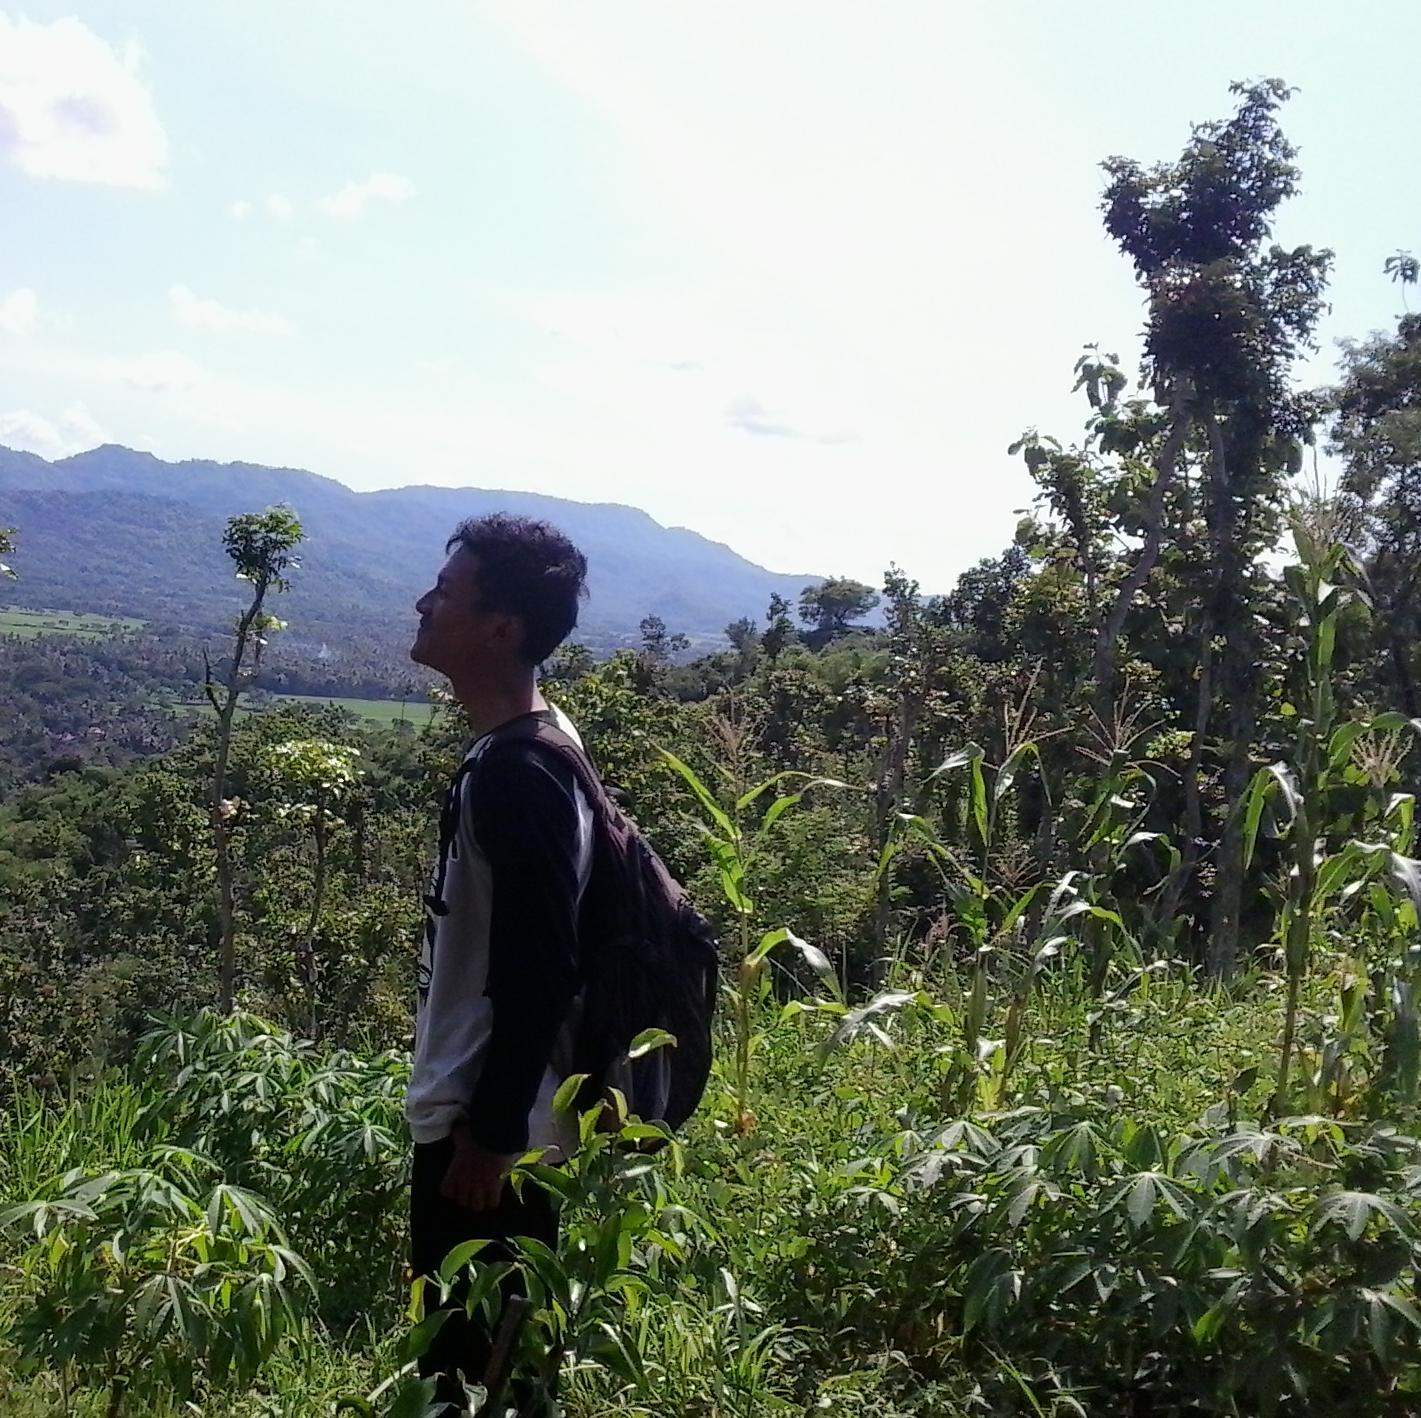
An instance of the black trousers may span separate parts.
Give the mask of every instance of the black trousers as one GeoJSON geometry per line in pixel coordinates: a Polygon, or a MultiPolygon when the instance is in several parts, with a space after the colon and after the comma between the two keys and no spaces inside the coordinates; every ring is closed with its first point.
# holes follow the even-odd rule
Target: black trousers
{"type": "MultiPolygon", "coordinates": [[[[445,1198],[439,1190],[454,1150],[451,1139],[414,1146],[410,1206],[411,1262],[414,1274],[436,1277],[443,1260],[457,1245],[470,1240],[487,1240],[494,1243],[484,1248],[475,1259],[489,1262],[514,1258],[512,1248],[498,1243],[515,1236],[530,1236],[556,1248],[558,1229],[557,1214],[547,1192],[531,1183],[524,1186],[521,1200],[507,1183],[500,1204],[493,1211],[473,1212],[445,1198]]],[[[462,1407],[463,1398],[457,1375],[460,1370],[471,1383],[482,1383],[491,1353],[493,1337],[479,1316],[470,1318],[462,1312],[464,1286],[451,1293],[449,1306],[458,1310],[445,1322],[419,1363],[421,1377],[438,1377],[437,1399],[462,1407]]],[[[505,1278],[502,1288],[505,1303],[523,1290],[517,1271],[505,1278]]],[[[425,1291],[431,1305],[438,1305],[438,1291],[425,1291]]]]}

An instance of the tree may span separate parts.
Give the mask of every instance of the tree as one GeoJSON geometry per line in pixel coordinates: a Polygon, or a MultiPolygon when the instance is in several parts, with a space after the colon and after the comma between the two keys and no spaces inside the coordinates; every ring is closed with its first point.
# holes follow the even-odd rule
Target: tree
{"type": "Polygon", "coordinates": [[[795,638],[796,633],[790,613],[790,603],[777,593],[772,593],[766,614],[767,627],[761,638],[761,645],[772,665],[795,638]]]}
{"type": "Polygon", "coordinates": [[[659,667],[666,665],[676,656],[689,649],[690,641],[683,633],[669,633],[663,618],[653,613],[644,617],[639,624],[642,646],[641,655],[650,666],[659,667]]]}
{"type": "Polygon", "coordinates": [[[320,1036],[319,997],[319,971],[316,948],[328,877],[327,851],[330,831],[343,825],[341,815],[359,780],[358,749],[321,739],[300,739],[277,744],[270,751],[269,760],[284,800],[278,808],[278,813],[303,825],[310,833],[314,853],[309,921],[297,955],[297,967],[306,996],[308,1033],[312,1039],[320,1036]]]}
{"type": "Polygon", "coordinates": [[[1421,261],[1411,252],[1404,250],[1398,250],[1384,262],[1384,271],[1394,283],[1400,283],[1402,287],[1403,304],[1406,304],[1406,287],[1417,283],[1421,275],[1421,261]]]}
{"type": "MultiPolygon", "coordinates": [[[[1134,595],[1148,578],[1161,543],[1160,518],[1187,442],[1196,440],[1203,463],[1203,552],[1212,580],[1197,626],[1200,660],[1190,779],[1195,785],[1215,700],[1224,708],[1226,823],[1219,851],[1208,960],[1214,973],[1228,974],[1237,955],[1243,872],[1241,804],[1258,710],[1260,648],[1253,607],[1257,556],[1276,541],[1284,480],[1297,466],[1319,411],[1318,401],[1290,389],[1292,362],[1312,342],[1332,253],[1302,246],[1289,251],[1269,242],[1275,210],[1298,189],[1296,150],[1285,137],[1275,115],[1292,91],[1279,79],[1230,86],[1240,100],[1232,118],[1197,125],[1179,160],[1145,169],[1133,160],[1112,157],[1103,165],[1110,179],[1103,200],[1106,228],[1131,261],[1147,294],[1146,369],[1160,407],[1167,411],[1168,430],[1154,469],[1141,556],[1120,586],[1097,645],[1095,680],[1100,706],[1114,693],[1115,642],[1134,595]]],[[[1195,864],[1186,852],[1184,872],[1195,864]]]]}
{"type": "Polygon", "coordinates": [[[228,519],[224,533],[224,548],[235,565],[237,578],[251,584],[251,600],[236,623],[232,653],[219,683],[206,653],[204,690],[217,716],[217,742],[211,794],[211,821],[216,860],[219,949],[219,1005],[224,1014],[232,1011],[235,993],[235,910],[230,838],[238,807],[225,796],[233,725],[240,695],[256,676],[269,633],[283,626],[263,610],[267,594],[287,589],[286,572],[299,564],[295,551],[303,536],[301,525],[289,507],[273,507],[260,514],[245,514],[228,519]]]}
{"type": "MultiPolygon", "coordinates": [[[[1421,715],[1416,649],[1421,640],[1421,315],[1407,314],[1400,318],[1395,336],[1377,334],[1362,342],[1345,341],[1341,351],[1345,379],[1330,395],[1336,415],[1329,448],[1346,460],[1342,491],[1355,500],[1363,520],[1363,551],[1369,591],[1376,609],[1375,628],[1385,647],[1381,678],[1395,702],[1378,707],[1399,707],[1410,716],[1421,715]]],[[[1409,276],[1399,277],[1408,284],[1416,281],[1414,258],[1409,276]]],[[[1395,256],[1386,263],[1388,272],[1395,271],[1395,256]]]]}
{"type": "MultiPolygon", "coordinates": [[[[0,527],[0,557],[13,554],[15,547],[15,532],[13,528],[0,527]]],[[[0,577],[15,578],[17,573],[4,561],[0,559],[0,577]]]]}
{"type": "Polygon", "coordinates": [[[742,617],[727,625],[724,631],[726,638],[734,649],[743,654],[756,643],[758,633],[755,621],[749,617],[742,617]]]}
{"type": "Polygon", "coordinates": [[[825,643],[851,629],[851,622],[868,614],[878,605],[880,597],[870,586],[849,578],[832,577],[816,586],[805,587],[800,596],[799,611],[801,620],[811,628],[812,636],[817,643],[825,643]]]}

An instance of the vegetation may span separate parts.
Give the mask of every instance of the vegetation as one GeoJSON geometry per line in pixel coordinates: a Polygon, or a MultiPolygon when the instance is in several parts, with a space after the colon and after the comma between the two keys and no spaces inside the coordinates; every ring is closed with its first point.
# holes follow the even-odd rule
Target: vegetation
{"type": "MultiPolygon", "coordinates": [[[[1095,346],[1076,365],[1086,422],[1074,442],[1030,431],[1016,444],[1041,492],[1011,545],[934,598],[894,567],[880,591],[840,581],[788,598],[727,627],[728,649],[680,664],[666,620],[648,613],[639,644],[602,659],[569,646],[544,679],[657,846],[721,928],[726,974],[716,1074],[701,1115],[668,1146],[636,1118],[584,1119],[584,1149],[566,1169],[523,1159],[520,1182],[558,1192],[566,1223],[558,1250],[522,1249],[531,1308],[513,1337],[526,1367],[561,1379],[569,1415],[966,1414],[1403,1414],[1421,1404],[1421,861],[1418,857],[1415,591],[1416,316],[1345,350],[1337,389],[1296,395],[1290,359],[1308,340],[1327,266],[1324,254],[1269,246],[1272,213],[1298,180],[1278,119],[1287,90],[1268,82],[1240,89],[1232,117],[1197,128],[1174,164],[1108,163],[1105,222],[1139,274],[1150,325],[1141,377],[1095,346]],[[1336,490],[1300,481],[1304,448],[1325,435],[1345,462],[1336,490]],[[1280,571],[1262,557],[1287,530],[1280,571]]],[[[187,739],[114,763],[59,762],[0,803],[0,1065],[13,1101],[0,1122],[0,1408],[39,1413],[423,1414],[428,1396],[410,1364],[438,1321],[402,1271],[407,1148],[400,1118],[419,899],[438,797],[465,740],[458,712],[439,695],[428,723],[373,724],[307,701],[193,719],[187,739]]],[[[498,1269],[465,1248],[435,1284],[474,1270],[470,1304],[496,1308],[498,1269]]],[[[246,690],[240,630],[227,685],[246,690]]],[[[119,646],[68,646],[102,666],[119,646]]],[[[1390,263],[1404,292],[1416,263],[1390,263]]]]}

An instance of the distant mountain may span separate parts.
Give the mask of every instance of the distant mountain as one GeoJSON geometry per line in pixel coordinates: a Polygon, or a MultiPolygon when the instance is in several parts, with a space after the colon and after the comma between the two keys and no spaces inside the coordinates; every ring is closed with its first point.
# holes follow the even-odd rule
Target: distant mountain
{"type": "Polygon", "coordinates": [[[664,527],[640,510],[616,504],[588,504],[530,493],[420,486],[360,493],[308,471],[238,463],[165,462],[148,453],[109,444],[53,463],[31,454],[0,448],[0,524],[19,528],[18,581],[6,584],[3,596],[18,604],[129,615],[202,630],[227,625],[241,598],[220,542],[224,519],[283,501],[293,506],[307,533],[301,568],[279,610],[297,636],[314,641],[365,630],[377,641],[406,638],[413,620],[412,603],[430,583],[452,528],[463,518],[500,510],[547,519],[564,530],[589,557],[589,592],[577,638],[599,649],[636,641],[639,619],[651,612],[704,645],[720,639],[724,626],[741,615],[761,618],[774,591],[791,599],[819,577],[772,574],[725,547],[686,529],[664,527]]]}

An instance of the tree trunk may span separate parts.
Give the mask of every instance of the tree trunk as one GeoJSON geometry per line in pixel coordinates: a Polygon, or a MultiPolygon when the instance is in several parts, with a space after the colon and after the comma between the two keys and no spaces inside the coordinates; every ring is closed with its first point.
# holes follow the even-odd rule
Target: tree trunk
{"type": "Polygon", "coordinates": [[[1094,708],[1098,719],[1104,724],[1108,719],[1115,688],[1115,667],[1119,639],[1135,596],[1145,585],[1158,559],[1162,544],[1165,503],[1187,438],[1189,422],[1184,395],[1177,389],[1171,402],[1169,431],[1157,465],[1156,477],[1146,506],[1144,540],[1134,566],[1118,589],[1111,609],[1098,631],[1093,654],[1094,708]]]}
{"type": "Polygon", "coordinates": [[[220,698],[213,686],[209,670],[204,689],[218,716],[218,730],[211,805],[211,817],[216,862],[219,946],[219,1008],[223,1014],[231,1014],[235,1000],[235,897],[230,849],[230,834],[224,804],[234,717],[242,687],[243,666],[253,629],[260,614],[268,583],[264,577],[255,583],[252,602],[238,622],[232,659],[224,686],[225,696],[220,698]]]}
{"type": "Polygon", "coordinates": [[[1222,636],[1220,691],[1228,710],[1227,729],[1230,746],[1224,781],[1226,816],[1218,851],[1208,958],[1209,972],[1216,977],[1226,977],[1233,972],[1238,952],[1244,879],[1242,802],[1249,776],[1250,751],[1256,716],[1255,632],[1249,612],[1241,547],[1246,526],[1240,527],[1235,513],[1232,484],[1222,428],[1216,413],[1211,409],[1207,418],[1210,455],[1212,553],[1218,570],[1218,591],[1214,611],[1216,633],[1222,636]]]}
{"type": "Polygon", "coordinates": [[[316,944],[327,881],[327,834],[323,799],[318,796],[316,804],[316,816],[313,831],[315,856],[311,911],[305,943],[300,956],[300,966],[306,993],[309,1037],[314,1040],[319,1038],[316,944]]]}
{"type": "Polygon", "coordinates": [[[1206,608],[1200,643],[1200,662],[1189,760],[1184,777],[1184,818],[1181,860],[1163,894],[1160,917],[1164,926],[1177,915],[1186,890],[1192,881],[1199,861],[1203,824],[1200,778],[1212,706],[1213,632],[1212,616],[1206,608]]]}
{"type": "Polygon", "coordinates": [[[225,1015],[233,1011],[235,988],[235,921],[233,880],[225,799],[226,780],[230,749],[231,727],[238,696],[229,689],[228,698],[219,716],[217,755],[214,773],[211,815],[215,847],[219,941],[219,1009],[225,1015]]]}
{"type": "MultiPolygon", "coordinates": [[[[897,722],[891,729],[884,757],[884,770],[878,777],[875,804],[878,828],[878,860],[890,839],[894,814],[903,800],[907,763],[918,715],[917,697],[902,693],[898,702],[897,722]]],[[[874,960],[870,966],[875,983],[883,978],[891,916],[891,873],[886,871],[880,874],[876,887],[873,922],[874,960]]]]}
{"type": "Polygon", "coordinates": [[[1389,648],[1401,709],[1410,719],[1421,715],[1421,702],[1410,658],[1415,642],[1404,633],[1395,615],[1387,615],[1389,648]]]}

